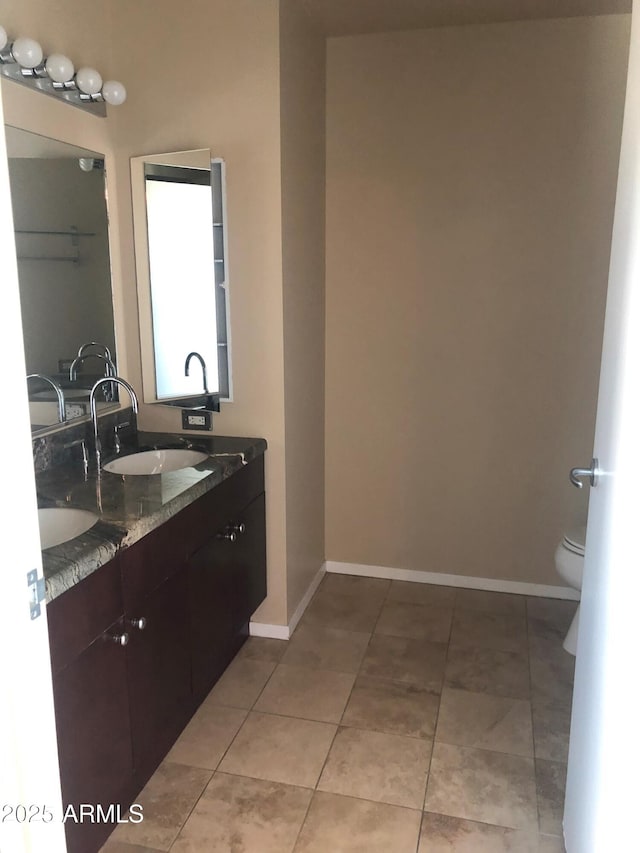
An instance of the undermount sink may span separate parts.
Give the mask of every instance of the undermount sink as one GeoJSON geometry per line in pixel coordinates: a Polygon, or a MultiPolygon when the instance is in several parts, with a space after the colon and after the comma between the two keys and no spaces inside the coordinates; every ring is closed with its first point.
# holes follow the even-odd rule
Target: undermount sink
{"type": "Polygon", "coordinates": [[[73,539],[85,532],[95,525],[99,517],[94,512],[78,509],[61,507],[59,508],[44,508],[38,510],[38,519],[40,531],[41,549],[45,550],[73,539]]]}
{"type": "Polygon", "coordinates": [[[158,449],[139,452],[115,459],[103,466],[103,470],[111,473],[123,475],[149,475],[175,471],[194,466],[202,462],[208,458],[208,453],[187,449],[158,449]]]}

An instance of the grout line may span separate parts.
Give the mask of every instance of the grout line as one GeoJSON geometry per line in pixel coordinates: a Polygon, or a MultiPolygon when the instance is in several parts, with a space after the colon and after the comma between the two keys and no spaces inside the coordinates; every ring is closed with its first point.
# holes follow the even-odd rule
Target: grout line
{"type": "Polygon", "coordinates": [[[529,625],[529,602],[525,598],[525,612],[526,628],[527,650],[527,659],[529,678],[529,701],[531,720],[532,741],[533,751],[533,777],[536,800],[537,830],[540,835],[541,818],[540,809],[540,800],[537,773],[536,742],[535,730],[533,712],[533,684],[531,670],[531,637],[529,625]]]}

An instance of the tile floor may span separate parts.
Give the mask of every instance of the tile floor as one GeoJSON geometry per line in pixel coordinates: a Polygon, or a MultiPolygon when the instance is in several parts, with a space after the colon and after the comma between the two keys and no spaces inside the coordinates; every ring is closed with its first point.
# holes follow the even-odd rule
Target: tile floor
{"type": "Polygon", "coordinates": [[[530,853],[562,853],[561,832],[574,661],[560,646],[576,603],[339,575],[326,575],[290,642],[250,638],[208,697],[137,800],[145,806],[143,823],[118,826],[102,853],[206,853],[220,850],[235,853],[530,853]]]}

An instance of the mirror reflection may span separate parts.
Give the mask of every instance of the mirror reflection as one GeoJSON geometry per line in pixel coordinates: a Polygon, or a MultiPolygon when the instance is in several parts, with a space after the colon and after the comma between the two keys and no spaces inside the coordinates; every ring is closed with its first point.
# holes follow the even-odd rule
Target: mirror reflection
{"type": "Polygon", "coordinates": [[[229,368],[227,338],[227,315],[224,211],[224,162],[213,158],[208,148],[133,158],[131,163],[137,274],[143,366],[144,401],[190,408],[199,407],[218,408],[218,398],[229,398],[229,368]]]}
{"type": "MultiPolygon", "coordinates": [[[[100,376],[116,374],[116,359],[104,166],[104,159],[101,154],[7,126],[6,133],[18,270],[32,431],[36,433],[60,423],[87,416],[89,412],[89,390],[100,376]]],[[[106,396],[101,408],[114,405],[112,386],[105,386],[106,396]]]]}

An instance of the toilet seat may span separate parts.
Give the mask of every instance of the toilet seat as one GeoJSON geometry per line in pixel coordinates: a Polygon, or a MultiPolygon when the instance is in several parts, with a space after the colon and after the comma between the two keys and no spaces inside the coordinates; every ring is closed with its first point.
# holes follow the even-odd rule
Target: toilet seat
{"type": "Polygon", "coordinates": [[[573,553],[580,556],[584,556],[585,552],[586,527],[578,527],[569,530],[564,536],[562,544],[564,548],[573,553]]]}

